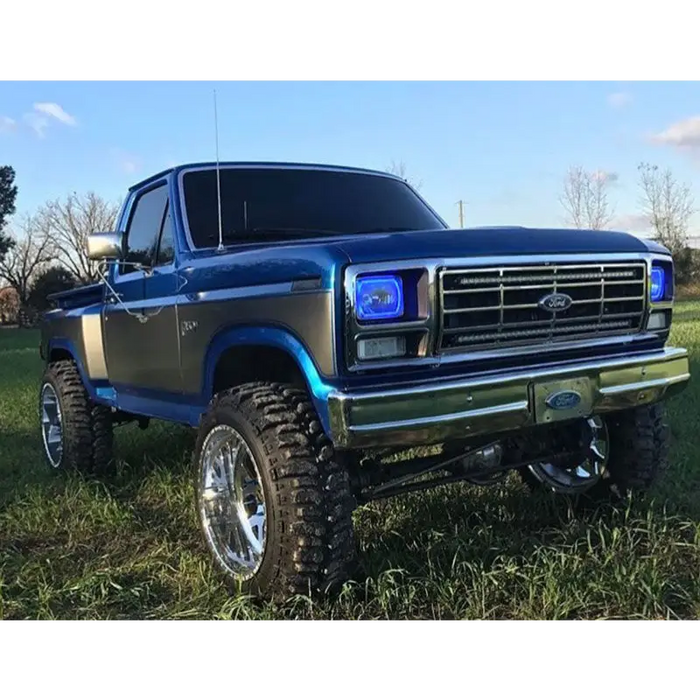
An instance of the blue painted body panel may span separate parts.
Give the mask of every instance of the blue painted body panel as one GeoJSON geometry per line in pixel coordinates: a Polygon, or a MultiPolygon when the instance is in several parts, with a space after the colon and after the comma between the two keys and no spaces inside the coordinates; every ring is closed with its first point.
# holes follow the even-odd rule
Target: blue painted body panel
{"type": "Polygon", "coordinates": [[[101,303],[103,296],[103,283],[95,283],[97,284],[86,285],[77,289],[55,293],[48,296],[48,300],[54,302],[58,308],[79,308],[94,303],[101,303]]]}
{"type": "Polygon", "coordinates": [[[594,254],[617,253],[643,253],[649,250],[647,242],[625,233],[609,231],[582,231],[567,229],[535,229],[512,227],[423,231],[345,238],[339,244],[354,264],[390,260],[401,260],[415,258],[445,258],[588,253],[594,254]]]}
{"type": "MultiPolygon", "coordinates": [[[[213,249],[193,251],[188,246],[181,210],[178,175],[184,166],[160,173],[132,187],[119,215],[118,228],[125,231],[134,201],[140,193],[165,180],[168,184],[175,239],[176,261],[150,277],[139,271],[118,274],[117,266],[111,264],[107,280],[122,296],[123,305],[132,310],[167,308],[183,308],[200,301],[290,294],[294,281],[319,279],[318,289],[331,292],[337,312],[334,331],[336,348],[341,348],[344,340],[342,317],[343,304],[342,273],[346,264],[427,258],[476,257],[558,253],[637,253],[649,251],[667,252],[663,248],[624,233],[549,229],[545,230],[512,227],[337,236],[292,242],[238,245],[219,252],[213,249]]],[[[205,353],[202,387],[196,394],[184,393],[175,381],[171,391],[156,391],[124,384],[90,381],[77,349],[66,338],[51,337],[48,348],[62,349],[74,355],[87,388],[93,400],[127,412],[196,426],[211,397],[215,366],[222,353],[232,346],[263,345],[286,351],[301,368],[325,431],[329,431],[327,396],[335,388],[362,388],[393,380],[389,372],[383,377],[350,375],[343,370],[341,361],[335,376],[324,375],[302,340],[288,329],[266,325],[261,319],[260,325],[228,326],[224,320],[205,353]]],[[[80,314],[119,310],[115,304],[101,304],[105,286],[100,284],[61,294],[56,299],[59,309],[50,313],[80,314]]],[[[396,373],[400,382],[425,381],[431,369],[419,368],[396,373]]],[[[180,333],[175,320],[174,338],[180,333]]],[[[433,377],[447,370],[441,369],[433,377]]]]}
{"type": "Polygon", "coordinates": [[[205,359],[205,380],[200,397],[207,402],[212,395],[213,373],[218,359],[229,347],[241,345],[261,345],[273,347],[283,350],[295,358],[306,379],[310,394],[324,428],[328,433],[328,422],[327,397],[335,385],[324,380],[309,353],[301,341],[286,331],[276,328],[256,327],[252,328],[233,328],[221,332],[210,346],[205,359]]]}

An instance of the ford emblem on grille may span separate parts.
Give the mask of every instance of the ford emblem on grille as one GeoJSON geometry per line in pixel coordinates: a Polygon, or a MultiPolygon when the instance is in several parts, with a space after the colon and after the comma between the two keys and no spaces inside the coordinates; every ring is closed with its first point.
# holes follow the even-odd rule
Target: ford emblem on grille
{"type": "Polygon", "coordinates": [[[581,401],[581,396],[578,392],[571,390],[564,390],[553,393],[546,398],[545,402],[548,407],[554,410],[565,410],[575,408],[581,401]]]}
{"type": "Polygon", "coordinates": [[[559,311],[563,311],[567,309],[572,305],[573,301],[569,295],[561,293],[551,293],[541,298],[538,303],[540,308],[553,313],[559,311]]]}

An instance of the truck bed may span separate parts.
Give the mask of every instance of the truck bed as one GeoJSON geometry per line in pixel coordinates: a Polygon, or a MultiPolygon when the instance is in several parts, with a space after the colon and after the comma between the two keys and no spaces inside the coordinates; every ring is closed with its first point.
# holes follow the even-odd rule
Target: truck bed
{"type": "Polygon", "coordinates": [[[103,293],[104,283],[100,282],[80,287],[70,290],[49,295],[48,300],[52,302],[56,307],[66,309],[82,307],[97,303],[101,303],[103,299],[103,293]]]}

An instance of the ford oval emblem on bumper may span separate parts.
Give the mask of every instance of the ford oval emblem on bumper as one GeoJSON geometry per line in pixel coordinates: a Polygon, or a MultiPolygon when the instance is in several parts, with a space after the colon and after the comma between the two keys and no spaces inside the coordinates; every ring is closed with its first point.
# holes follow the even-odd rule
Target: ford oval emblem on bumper
{"type": "Polygon", "coordinates": [[[573,301],[569,295],[562,293],[551,293],[541,298],[538,303],[539,307],[545,310],[553,313],[559,311],[563,311],[567,309],[572,305],[573,301]]]}
{"type": "Polygon", "coordinates": [[[554,410],[568,410],[574,408],[580,404],[582,397],[578,392],[571,390],[564,390],[553,393],[546,398],[545,402],[548,407],[554,410]]]}

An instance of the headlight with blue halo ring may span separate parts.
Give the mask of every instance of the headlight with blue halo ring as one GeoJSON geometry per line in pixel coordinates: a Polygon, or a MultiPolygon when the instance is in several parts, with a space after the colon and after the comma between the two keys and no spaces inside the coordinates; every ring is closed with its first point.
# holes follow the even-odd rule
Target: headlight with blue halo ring
{"type": "Polygon", "coordinates": [[[666,272],[664,268],[659,266],[653,265],[651,271],[650,299],[653,303],[662,301],[664,299],[666,291],[666,272]]]}
{"type": "Polygon", "coordinates": [[[383,273],[376,275],[367,275],[357,278],[355,288],[355,310],[357,321],[364,322],[383,321],[401,318],[404,314],[404,297],[403,280],[400,275],[383,273]]]}

